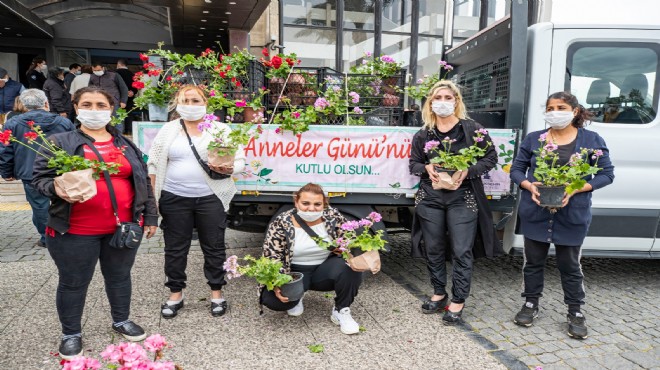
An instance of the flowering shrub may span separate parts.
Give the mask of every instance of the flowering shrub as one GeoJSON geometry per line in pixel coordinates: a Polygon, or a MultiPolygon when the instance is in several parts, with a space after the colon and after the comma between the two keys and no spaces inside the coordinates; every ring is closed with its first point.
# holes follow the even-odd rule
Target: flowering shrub
{"type": "Polygon", "coordinates": [[[547,137],[549,133],[545,132],[539,137],[540,147],[535,151],[536,155],[536,168],[533,176],[545,186],[565,186],[565,193],[570,194],[577,190],[581,189],[586,183],[584,177],[596,174],[600,169],[597,165],[599,158],[603,155],[603,151],[599,150],[580,148],[580,151],[573,154],[565,165],[559,166],[557,162],[559,158],[558,151],[558,146],[547,137]],[[591,158],[593,164],[589,163],[591,158]]]}
{"type": "Polygon", "coordinates": [[[391,56],[383,55],[380,57],[374,57],[371,52],[366,52],[361,64],[358,64],[350,68],[351,73],[376,75],[382,78],[392,77],[400,72],[402,68],[402,63],[395,61],[391,56]]]}
{"type": "Polygon", "coordinates": [[[262,51],[263,57],[260,62],[267,68],[266,78],[271,78],[276,77],[286,79],[291,72],[291,69],[296,65],[300,65],[301,61],[297,57],[295,53],[286,54],[280,53],[271,57],[266,47],[262,51]],[[270,58],[269,60],[264,58],[270,58]]]}
{"type": "Polygon", "coordinates": [[[364,252],[371,251],[376,251],[385,249],[386,241],[382,239],[383,234],[383,230],[379,230],[372,234],[369,230],[374,223],[382,221],[382,216],[376,212],[372,212],[365,218],[358,220],[347,221],[340,226],[344,232],[343,236],[331,242],[326,241],[320,238],[315,238],[315,240],[320,247],[341,252],[343,258],[347,260],[352,257],[350,253],[351,249],[358,248],[364,252]]]}
{"type": "Polygon", "coordinates": [[[198,131],[208,131],[213,138],[209,144],[206,150],[215,151],[219,156],[234,155],[241,145],[246,145],[252,137],[258,137],[262,130],[260,125],[254,130],[252,129],[253,123],[251,122],[236,125],[238,126],[227,133],[223,130],[216,130],[214,123],[218,121],[218,117],[212,114],[208,114],[204,116],[203,121],[198,124],[198,131]]]}
{"type": "MultiPolygon", "coordinates": [[[[57,146],[45,137],[40,127],[34,125],[34,121],[28,121],[27,125],[32,129],[23,135],[27,142],[13,136],[11,130],[5,130],[0,133],[0,143],[7,146],[14,142],[27,148],[48,159],[47,167],[55,169],[57,175],[69,172],[93,168],[94,172],[93,176],[97,181],[100,177],[100,173],[107,171],[112,174],[118,173],[119,163],[105,162],[101,162],[97,160],[90,160],[78,155],[72,155],[57,146]],[[43,148],[48,154],[40,153],[38,148],[43,148]]],[[[117,148],[118,154],[123,153],[124,148],[117,148]]]]}
{"type": "Polygon", "coordinates": [[[288,108],[273,116],[273,123],[280,125],[275,131],[277,133],[284,133],[284,131],[290,131],[293,135],[298,135],[309,130],[309,123],[313,123],[317,122],[317,111],[314,105],[298,109],[289,104],[289,98],[282,98],[283,102],[288,105],[288,108]]]}
{"type": "Polygon", "coordinates": [[[273,259],[263,256],[257,259],[247,254],[242,260],[247,262],[247,265],[241,266],[238,263],[238,257],[235,255],[228,257],[223,265],[224,270],[227,272],[226,277],[229,279],[237,278],[243,275],[255,278],[258,283],[265,286],[267,289],[272,291],[275,287],[279,287],[291,281],[292,277],[281,272],[283,266],[281,261],[273,259]]]}
{"type": "Polygon", "coordinates": [[[474,144],[466,148],[461,149],[456,153],[451,152],[451,145],[457,140],[446,137],[440,142],[433,140],[426,143],[424,149],[425,153],[436,152],[437,156],[430,159],[430,163],[438,165],[447,170],[459,170],[463,171],[468,169],[472,165],[476,164],[479,158],[484,156],[488,147],[492,144],[490,141],[485,141],[485,137],[488,133],[487,129],[482,128],[475,131],[476,136],[473,136],[474,144]]]}
{"type": "Polygon", "coordinates": [[[105,362],[105,366],[98,360],[94,358],[82,356],[77,356],[70,360],[61,360],[62,370],[97,370],[103,367],[107,369],[129,369],[152,370],[183,370],[180,366],[168,361],[161,361],[163,356],[163,351],[167,344],[166,339],[159,334],[154,334],[144,340],[144,347],[136,343],[129,343],[121,342],[116,345],[109,345],[100,355],[105,362]],[[149,354],[149,353],[153,354],[153,360],[149,354]]]}
{"type": "Polygon", "coordinates": [[[410,85],[405,88],[409,96],[416,100],[420,100],[426,97],[430,92],[430,90],[434,84],[443,79],[445,79],[448,73],[453,70],[453,66],[442,60],[438,63],[440,67],[440,73],[435,73],[431,75],[425,75],[421,78],[417,80],[415,85],[410,85]]]}

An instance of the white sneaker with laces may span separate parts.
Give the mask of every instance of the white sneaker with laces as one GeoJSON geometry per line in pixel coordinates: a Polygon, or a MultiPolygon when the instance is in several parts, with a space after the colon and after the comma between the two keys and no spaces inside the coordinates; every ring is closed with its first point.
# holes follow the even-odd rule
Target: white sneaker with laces
{"type": "Polygon", "coordinates": [[[350,308],[346,307],[338,311],[333,306],[333,309],[331,317],[331,321],[340,327],[341,332],[348,335],[359,333],[359,324],[352,318],[350,308]]]}
{"type": "Polygon", "coordinates": [[[297,305],[292,308],[286,311],[289,316],[298,316],[302,315],[304,311],[303,300],[302,298],[301,298],[297,305]]]}

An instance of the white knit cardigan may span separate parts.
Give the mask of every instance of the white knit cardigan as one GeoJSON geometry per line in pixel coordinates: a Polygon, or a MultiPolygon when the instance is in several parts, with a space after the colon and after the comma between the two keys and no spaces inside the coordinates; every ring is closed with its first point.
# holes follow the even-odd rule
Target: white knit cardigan
{"type": "MultiPolygon", "coordinates": [[[[148,154],[149,158],[147,163],[149,175],[156,175],[155,188],[155,194],[156,200],[158,200],[163,187],[169,161],[168,156],[170,147],[179,134],[185,136],[179,120],[178,119],[166,123],[160,130],[154,140],[148,154]]],[[[231,200],[237,191],[235,184],[232,178],[222,179],[216,180],[212,179],[205,174],[206,181],[213,192],[221,201],[226,212],[228,210],[231,200]]],[[[200,142],[194,146],[202,159],[207,161],[207,147],[212,139],[212,135],[206,131],[203,131],[200,142]]],[[[243,147],[239,147],[238,151],[236,152],[234,164],[234,174],[242,172],[245,166],[245,156],[243,147]]],[[[229,133],[230,127],[224,123],[215,122],[214,130],[224,130],[225,133],[229,133]]]]}

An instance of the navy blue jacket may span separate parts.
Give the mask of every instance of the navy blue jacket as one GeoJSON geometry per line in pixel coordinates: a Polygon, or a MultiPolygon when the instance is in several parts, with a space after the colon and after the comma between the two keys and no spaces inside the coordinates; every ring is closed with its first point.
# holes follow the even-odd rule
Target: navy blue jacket
{"type": "MultiPolygon", "coordinates": [[[[591,208],[592,192],[583,192],[573,195],[566,206],[553,213],[546,208],[538,206],[531,198],[531,192],[522,188],[518,211],[522,233],[527,238],[538,241],[554,243],[555,245],[574,246],[582,245],[592,219],[591,208]]],[[[595,176],[584,177],[594,190],[604,187],[612,183],[614,178],[614,167],[611,162],[605,141],[595,132],[580,128],[576,140],[576,151],[585,148],[603,151],[603,156],[599,158],[597,164],[601,169],[595,176]]],[[[538,181],[533,176],[536,166],[536,150],[542,145],[539,141],[540,135],[548,131],[547,129],[530,133],[524,138],[510,171],[510,177],[519,186],[525,180],[532,182],[538,181]]],[[[594,160],[589,158],[590,163],[594,165],[594,160]]]]}
{"type": "Polygon", "coordinates": [[[16,96],[19,96],[21,91],[25,87],[21,84],[11,79],[6,82],[4,87],[0,88],[0,114],[5,113],[12,112],[16,96]]]}
{"type": "MultiPolygon", "coordinates": [[[[13,136],[27,143],[24,134],[30,131],[27,121],[34,121],[35,126],[40,126],[46,137],[55,134],[74,130],[75,128],[71,121],[56,114],[37,109],[13,117],[7,121],[4,127],[5,130],[11,130],[13,136]]],[[[0,176],[3,178],[12,178],[28,181],[33,180],[33,167],[36,157],[36,153],[32,150],[24,146],[17,143],[11,143],[7,146],[0,145],[0,176]]],[[[35,149],[39,148],[37,144],[31,144],[35,149]]]]}

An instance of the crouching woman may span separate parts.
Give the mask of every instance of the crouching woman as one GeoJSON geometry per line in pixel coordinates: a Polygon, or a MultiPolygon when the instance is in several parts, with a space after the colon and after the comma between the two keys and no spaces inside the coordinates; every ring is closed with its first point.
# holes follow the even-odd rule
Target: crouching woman
{"type": "MultiPolygon", "coordinates": [[[[307,226],[319,237],[327,241],[339,239],[344,233],[340,225],[347,221],[338,210],[329,206],[328,199],[319,185],[308,183],[294,194],[294,208],[281,214],[269,225],[263,247],[264,256],[282,261],[284,273],[299,272],[303,274],[304,290],[335,291],[335,303],[330,317],[332,322],[339,326],[343,334],[355,334],[359,332],[359,325],[351,316],[350,306],[357,295],[362,279],[362,273],[352,270],[341,256],[319,246],[302,226],[307,226]]],[[[280,289],[276,287],[273,291],[262,290],[260,303],[275,311],[286,311],[291,316],[299,316],[304,312],[303,300],[291,301],[281,294],[280,289]]]]}

